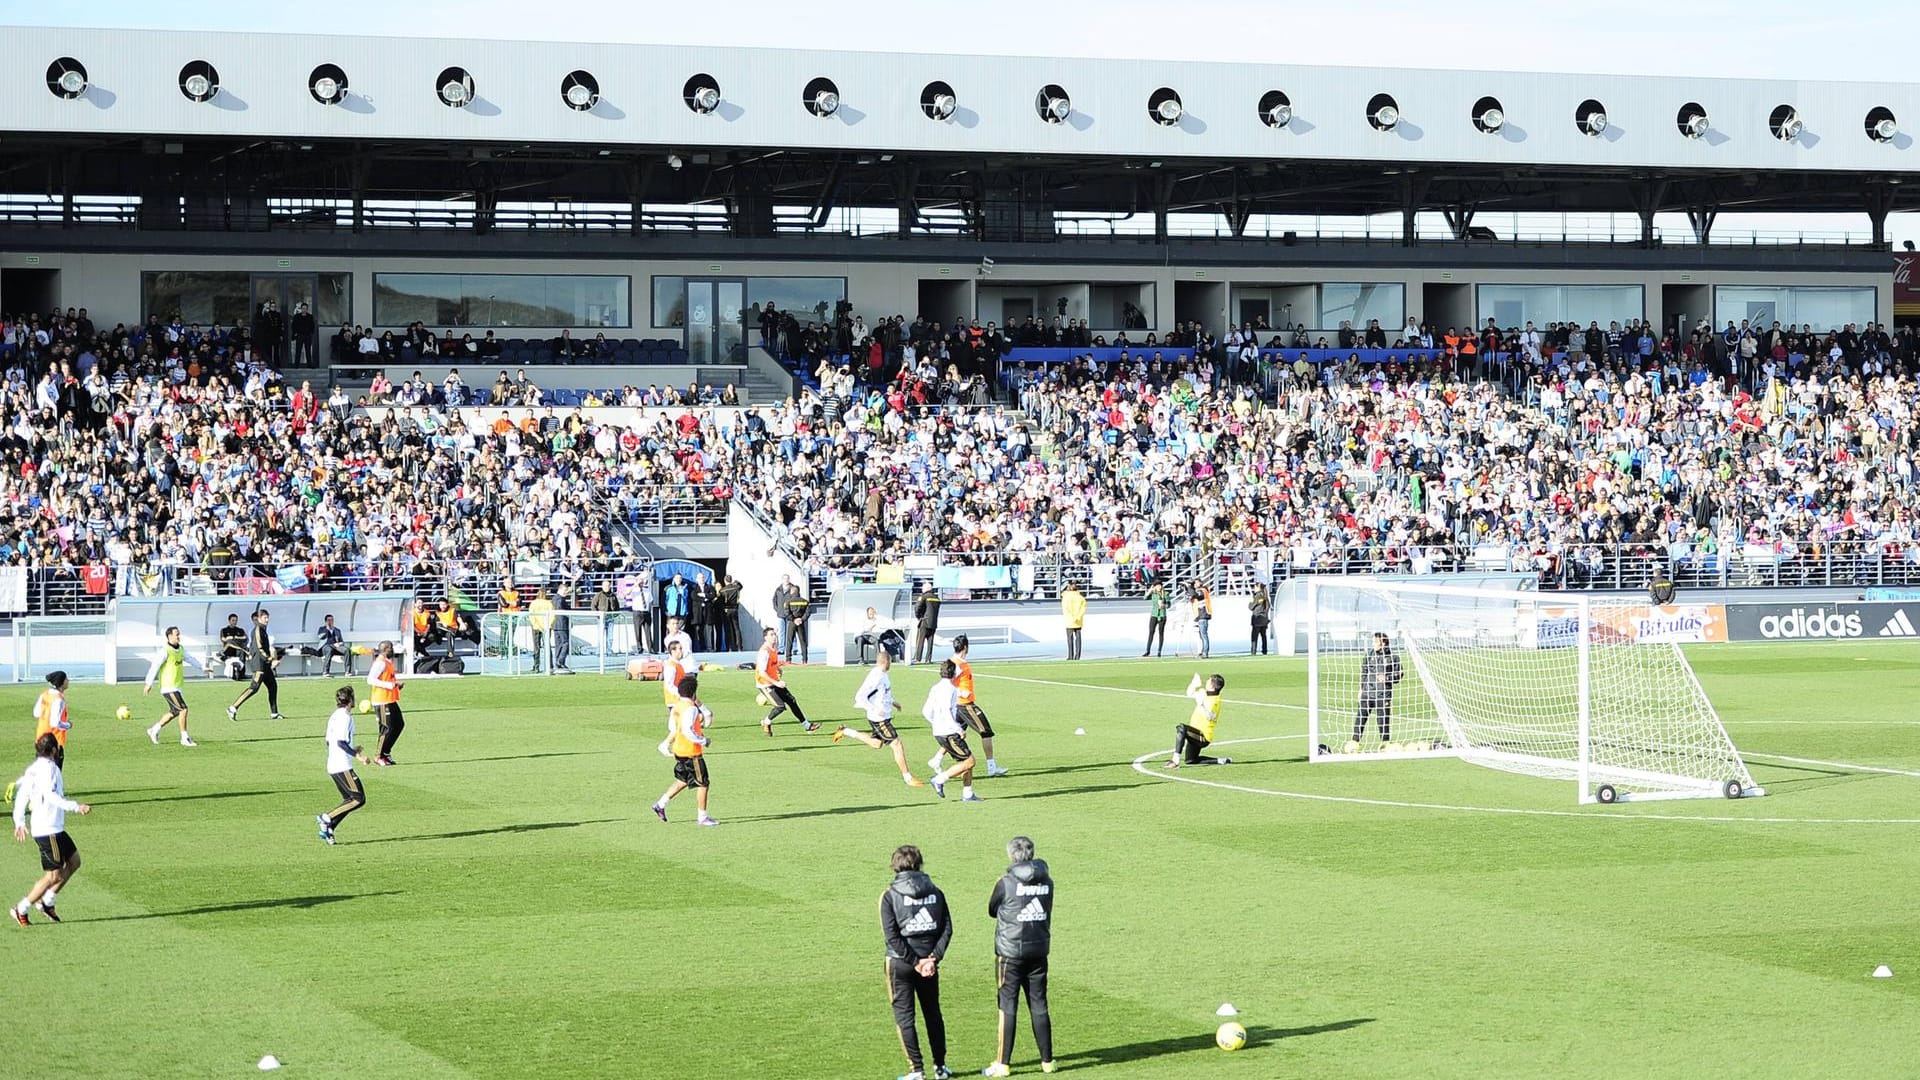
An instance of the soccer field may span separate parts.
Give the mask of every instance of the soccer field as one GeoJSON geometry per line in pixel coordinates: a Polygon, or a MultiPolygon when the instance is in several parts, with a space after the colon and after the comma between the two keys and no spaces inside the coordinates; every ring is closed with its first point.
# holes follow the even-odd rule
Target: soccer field
{"type": "MultiPolygon", "coordinates": [[[[663,827],[647,809],[668,783],[659,687],[612,678],[415,680],[405,692],[409,726],[392,769],[361,767],[371,801],[324,846],[312,818],[338,801],[324,770],[322,732],[334,682],[291,680],[277,723],[257,698],[239,724],[223,714],[236,683],[190,682],[197,750],[144,738],[159,703],[133,687],[75,686],[67,787],[95,812],[68,822],[86,865],[59,901],[65,924],[5,928],[0,963],[14,1007],[0,1032],[0,1073],[24,1077],[211,1077],[249,1075],[262,1054],[276,1054],[289,1077],[883,1078],[906,1071],[887,1008],[876,907],[896,844],[920,844],[958,923],[941,982],[954,1071],[970,1075],[991,1060],[995,1017],[989,894],[1012,834],[1030,834],[1059,882],[1051,982],[1057,1059],[1063,1071],[1111,1077],[1826,1077],[1910,1075],[1920,1059],[1920,717],[1920,646],[1844,644],[1693,649],[1693,664],[1768,798],[1578,807],[1573,786],[1438,760],[1305,765],[1304,663],[1216,657],[1228,684],[1220,735],[1233,766],[1161,771],[1194,660],[978,665],[979,689],[1010,777],[979,782],[980,805],[902,786],[888,754],[781,723],[774,740],[761,736],[747,672],[709,673],[701,688],[718,721],[710,756],[716,829],[696,829],[688,793],[663,827]],[[1252,1038],[1234,1055],[1213,1048],[1214,1009],[1234,1003],[1252,1038]]],[[[815,720],[850,721],[858,670],[792,669],[788,682],[815,720]]],[[[931,669],[895,667],[910,762],[922,776],[933,744],[917,714],[931,669]]],[[[0,896],[15,902],[38,871],[33,846],[15,842],[0,865],[0,896]]],[[[0,693],[20,738],[8,775],[27,763],[34,686],[0,693]]],[[[1015,1074],[1039,1074],[1023,1009],[1015,1074]]]]}

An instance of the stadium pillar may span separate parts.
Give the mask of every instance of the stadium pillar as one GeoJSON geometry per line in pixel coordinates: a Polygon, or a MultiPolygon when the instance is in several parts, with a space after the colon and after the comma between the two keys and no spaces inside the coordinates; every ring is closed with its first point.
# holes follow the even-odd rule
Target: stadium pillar
{"type": "Polygon", "coordinates": [[[1406,174],[1401,177],[1400,186],[1402,221],[1402,244],[1409,247],[1417,245],[1417,215],[1426,195],[1430,182],[1429,178],[1423,175],[1406,174]]]}
{"type": "Polygon", "coordinates": [[[912,164],[902,162],[895,171],[896,196],[898,213],[897,239],[912,240],[914,230],[919,224],[916,192],[917,188],[918,170],[912,164]]]}
{"type": "Polygon", "coordinates": [[[1688,218],[1697,243],[1703,245],[1709,242],[1712,227],[1717,216],[1717,210],[1706,207],[1697,207],[1688,210],[1688,218]]]}
{"type": "Polygon", "coordinates": [[[365,216],[365,195],[368,172],[367,159],[363,156],[355,159],[351,167],[351,228],[354,233],[363,231],[365,216]]]}
{"type": "Polygon", "coordinates": [[[1886,229],[1887,218],[1893,207],[1897,189],[1885,181],[1879,181],[1870,186],[1866,191],[1867,211],[1871,226],[1871,243],[1876,247],[1887,246],[1886,229]]]}

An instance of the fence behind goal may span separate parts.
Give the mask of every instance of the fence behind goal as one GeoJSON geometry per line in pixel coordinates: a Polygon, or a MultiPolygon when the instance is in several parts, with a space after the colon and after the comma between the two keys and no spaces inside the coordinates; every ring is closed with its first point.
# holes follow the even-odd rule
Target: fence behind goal
{"type": "Polygon", "coordinates": [[[479,619],[479,640],[476,653],[470,657],[472,674],[519,675],[549,673],[557,669],[581,673],[620,672],[637,651],[633,614],[628,612],[556,611],[551,615],[531,615],[525,612],[483,614],[479,619]]]}
{"type": "Polygon", "coordinates": [[[1543,597],[1536,593],[1354,578],[1311,583],[1306,614],[1309,665],[1310,761],[1355,761],[1372,757],[1447,756],[1522,774],[1577,782],[1580,801],[1760,794],[1679,648],[1671,643],[1637,644],[1595,614],[1606,603],[1589,598],[1543,597]]]}

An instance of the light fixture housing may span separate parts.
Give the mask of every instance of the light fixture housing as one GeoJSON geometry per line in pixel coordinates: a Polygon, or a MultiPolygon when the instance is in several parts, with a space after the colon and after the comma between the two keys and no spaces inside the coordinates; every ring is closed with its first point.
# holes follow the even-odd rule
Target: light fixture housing
{"type": "Polygon", "coordinates": [[[1577,107],[1575,115],[1576,126],[1580,132],[1591,137],[1598,137],[1607,130],[1609,119],[1604,105],[1596,99],[1587,99],[1577,107]]]}
{"type": "Polygon", "coordinates": [[[76,59],[63,56],[52,62],[46,71],[46,83],[49,91],[57,97],[68,100],[76,99],[84,95],[89,84],[86,68],[76,59]]]}
{"type": "Polygon", "coordinates": [[[1867,113],[1865,120],[1865,129],[1869,138],[1881,143],[1891,143],[1899,133],[1899,125],[1893,112],[1885,106],[1876,106],[1867,113]]]}
{"type": "Polygon", "coordinates": [[[1475,104],[1472,111],[1472,120],[1476,128],[1485,134],[1494,134],[1499,132],[1505,123],[1504,109],[1498,99],[1491,96],[1486,96],[1479,99],[1475,104]]]}
{"type": "Polygon", "coordinates": [[[1377,93],[1369,100],[1366,110],[1366,117],[1369,124],[1377,130],[1384,132],[1392,130],[1400,122],[1401,116],[1397,103],[1391,95],[1384,93],[1377,93]]]}
{"type": "Polygon", "coordinates": [[[1161,87],[1151,94],[1147,103],[1147,111],[1150,118],[1157,124],[1168,127],[1177,125],[1184,114],[1183,103],[1177,91],[1167,87],[1161,87]]]}
{"type": "Polygon", "coordinates": [[[1711,122],[1705,108],[1696,102],[1689,102],[1681,107],[1676,116],[1677,129],[1686,138],[1697,140],[1703,138],[1711,129],[1711,122]]]}
{"type": "Polygon", "coordinates": [[[183,96],[196,103],[203,103],[210,100],[220,92],[219,72],[208,61],[194,60],[183,66],[179,71],[178,85],[183,96]]]}
{"type": "Polygon", "coordinates": [[[675,171],[681,170],[685,164],[685,160],[677,153],[671,153],[666,157],[666,162],[671,169],[675,171]]]}
{"type": "Polygon", "coordinates": [[[826,77],[817,77],[807,83],[803,91],[803,103],[807,110],[817,117],[826,118],[835,114],[840,106],[840,94],[835,83],[826,77]]]}
{"type": "Polygon", "coordinates": [[[714,77],[705,73],[698,73],[688,79],[683,88],[683,100],[689,109],[698,114],[709,114],[716,111],[722,100],[721,88],[714,77]]]}
{"type": "Polygon", "coordinates": [[[1071,98],[1064,88],[1056,84],[1047,84],[1036,95],[1035,103],[1036,111],[1042,121],[1051,124],[1062,124],[1070,117],[1072,110],[1071,98]]]}
{"type": "Polygon", "coordinates": [[[348,95],[349,81],[343,69],[331,63],[317,65],[310,73],[308,83],[310,96],[319,104],[329,106],[340,104],[348,95]]]}
{"type": "Polygon", "coordinates": [[[444,105],[454,108],[466,108],[476,97],[476,83],[472,75],[465,68],[454,66],[445,69],[437,76],[434,83],[437,96],[444,105]]]}
{"type": "Polygon", "coordinates": [[[572,110],[584,112],[593,109],[600,101],[600,86],[596,77],[586,70],[574,70],[563,78],[560,91],[563,103],[572,110]]]}
{"type": "Polygon", "coordinates": [[[957,110],[957,95],[948,83],[936,80],[927,84],[920,93],[919,102],[921,110],[926,117],[937,122],[949,120],[957,110]]]}
{"type": "Polygon", "coordinates": [[[1804,123],[1794,106],[1790,104],[1781,104],[1772,111],[1769,118],[1769,129],[1775,138],[1783,142],[1791,142],[1798,138],[1804,128],[1804,123]]]}
{"type": "Polygon", "coordinates": [[[1262,95],[1257,104],[1257,113],[1262,123],[1274,129],[1282,129],[1289,125],[1293,117],[1293,109],[1289,98],[1283,91],[1271,90],[1262,95]]]}

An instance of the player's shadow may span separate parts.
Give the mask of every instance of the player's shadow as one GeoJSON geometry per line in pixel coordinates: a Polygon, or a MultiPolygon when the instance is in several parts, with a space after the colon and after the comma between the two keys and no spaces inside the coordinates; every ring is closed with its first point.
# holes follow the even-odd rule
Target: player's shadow
{"type": "Polygon", "coordinates": [[[613,823],[629,820],[622,818],[512,824],[492,828],[463,830],[440,833],[377,838],[355,841],[355,845],[430,840],[446,840],[472,838],[482,836],[527,833],[580,827],[594,824],[613,823]]]}
{"type": "MultiPolygon", "coordinates": [[[[728,819],[741,822],[778,821],[810,819],[820,817],[868,813],[899,809],[914,805],[915,803],[902,802],[892,804],[836,807],[776,814],[734,818],[728,819]]],[[[928,802],[938,801],[929,798],[928,802]]]]}
{"type": "Polygon", "coordinates": [[[574,752],[546,752],[518,755],[481,757],[461,759],[442,759],[424,760],[407,763],[417,766],[529,760],[534,759],[602,755],[612,751],[576,751],[574,752]]]}
{"type": "Polygon", "coordinates": [[[1106,784],[1061,788],[1000,796],[1006,799],[1036,799],[1102,793],[1131,789],[1147,785],[1148,781],[1142,780],[1128,783],[1106,784]]]}
{"type": "Polygon", "coordinates": [[[1126,770],[1132,765],[1131,759],[1122,761],[1087,763],[1040,768],[1021,768],[1018,775],[1022,777],[1042,776],[1092,771],[1111,770],[1126,770]]]}
{"type": "Polygon", "coordinates": [[[165,911],[156,911],[82,919],[68,919],[74,922],[101,922],[143,920],[220,914],[245,911],[288,908],[305,910],[340,902],[396,895],[401,895],[397,889],[356,894],[329,894],[244,901],[165,911]]]}
{"type": "Polygon", "coordinates": [[[143,803],[156,803],[184,801],[213,800],[265,796],[294,793],[297,789],[273,789],[275,790],[223,791],[182,795],[154,796],[145,798],[100,800],[94,805],[127,805],[143,803]]]}
{"type": "MultiPolygon", "coordinates": [[[[1215,1042],[1208,1034],[1198,1033],[1162,1039],[1132,1043],[1065,1054],[1056,1059],[1063,1063],[1074,1063],[1075,1067],[1116,1064],[1189,1052],[1215,1050],[1215,1042]]],[[[1342,1031],[1375,1022],[1375,1018],[1355,1018],[1336,1022],[1292,1028],[1248,1027],[1246,1049],[1253,1049],[1284,1040],[1342,1031]]]]}

